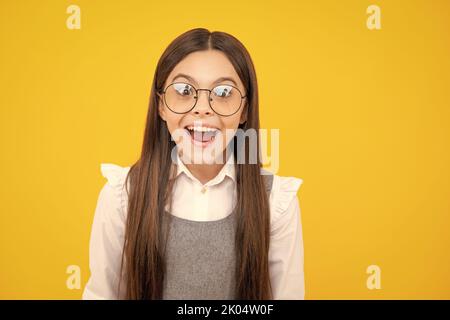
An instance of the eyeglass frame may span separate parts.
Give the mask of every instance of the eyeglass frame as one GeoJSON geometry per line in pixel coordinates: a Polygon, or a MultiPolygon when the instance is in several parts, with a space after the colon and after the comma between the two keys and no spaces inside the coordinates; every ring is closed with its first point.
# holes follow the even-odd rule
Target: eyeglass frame
{"type": "Polygon", "coordinates": [[[212,107],[211,103],[212,99],[211,98],[211,94],[212,90],[221,85],[218,85],[211,89],[203,88],[199,88],[198,90],[195,86],[185,82],[175,82],[166,86],[165,90],[160,91],[160,94],[163,94],[163,99],[164,103],[169,110],[177,114],[184,114],[188,113],[194,109],[198,101],[199,93],[197,92],[202,91],[208,91],[208,103],[210,107],[214,112],[215,113],[223,117],[226,117],[231,116],[235,114],[241,109],[242,105],[242,100],[248,97],[246,96],[248,95],[242,95],[241,91],[235,86],[228,84],[225,85],[230,86],[235,89],[236,89],[240,96],[241,96],[240,100],[240,104],[236,111],[231,114],[227,115],[224,115],[219,113],[212,107]],[[186,84],[192,87],[195,91],[195,97],[194,95],[195,102],[192,107],[188,110],[184,112],[177,112],[171,109],[168,105],[166,99],[166,95],[165,95],[168,88],[175,84],[186,84]]]}

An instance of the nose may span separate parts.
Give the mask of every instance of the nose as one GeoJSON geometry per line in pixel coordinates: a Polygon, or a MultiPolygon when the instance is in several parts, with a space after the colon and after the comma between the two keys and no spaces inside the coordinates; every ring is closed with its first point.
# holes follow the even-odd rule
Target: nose
{"type": "Polygon", "coordinates": [[[198,90],[196,104],[192,111],[195,115],[210,115],[213,113],[208,100],[209,98],[209,91],[205,90],[198,90]]]}

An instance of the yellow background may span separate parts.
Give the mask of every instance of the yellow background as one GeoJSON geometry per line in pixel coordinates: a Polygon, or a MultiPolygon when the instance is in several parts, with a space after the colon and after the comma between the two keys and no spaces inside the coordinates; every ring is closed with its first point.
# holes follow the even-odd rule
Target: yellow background
{"type": "Polygon", "coordinates": [[[246,45],[255,62],[260,88],[262,128],[280,128],[280,175],[301,177],[304,181],[299,193],[304,234],[306,299],[433,299],[450,299],[450,174],[449,170],[450,106],[450,1],[282,1],[6,1],[2,0],[0,7],[0,33],[1,222],[0,299],[79,299],[83,290],[70,290],[66,288],[67,265],[80,265],[83,287],[88,278],[88,244],[92,220],[98,194],[105,181],[100,172],[100,162],[110,162],[125,166],[137,160],[141,145],[150,87],[157,60],[170,41],[189,28],[202,27],[232,33],[246,45]],[[373,3],[381,7],[381,30],[368,30],[366,8],[373,3]],[[68,30],[66,9],[72,3],[81,7],[81,30],[68,30]],[[368,290],[366,268],[373,264],[381,267],[381,290],[368,290]]]}

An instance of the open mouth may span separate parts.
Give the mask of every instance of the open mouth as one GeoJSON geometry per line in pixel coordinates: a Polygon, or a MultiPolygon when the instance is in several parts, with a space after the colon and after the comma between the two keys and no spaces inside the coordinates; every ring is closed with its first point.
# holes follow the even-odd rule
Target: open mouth
{"type": "Polygon", "coordinates": [[[214,141],[215,137],[219,131],[219,129],[211,127],[189,125],[184,128],[188,131],[194,144],[204,147],[210,144],[214,141]]]}

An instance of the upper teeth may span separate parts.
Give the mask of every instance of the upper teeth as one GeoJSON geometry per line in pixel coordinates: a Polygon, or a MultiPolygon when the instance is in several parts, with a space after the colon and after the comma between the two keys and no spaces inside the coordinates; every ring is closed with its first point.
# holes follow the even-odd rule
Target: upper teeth
{"type": "Polygon", "coordinates": [[[215,128],[206,127],[196,126],[187,126],[187,129],[190,130],[198,131],[203,132],[213,132],[218,130],[215,128]]]}

